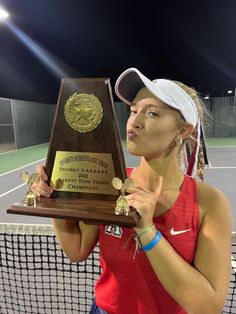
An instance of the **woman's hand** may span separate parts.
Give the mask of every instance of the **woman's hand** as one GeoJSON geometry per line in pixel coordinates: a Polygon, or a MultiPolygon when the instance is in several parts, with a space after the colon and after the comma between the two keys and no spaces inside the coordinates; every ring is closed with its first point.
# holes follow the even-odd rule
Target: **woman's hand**
{"type": "Polygon", "coordinates": [[[36,166],[36,171],[39,175],[40,176],[38,182],[33,184],[32,187],[33,191],[35,192],[37,196],[50,197],[53,191],[53,190],[46,182],[48,179],[47,175],[43,166],[36,166]]]}
{"type": "Polygon", "coordinates": [[[154,193],[147,189],[139,187],[135,187],[131,190],[126,191],[131,194],[126,196],[129,206],[135,208],[138,213],[140,216],[139,222],[138,223],[137,228],[148,228],[153,222],[153,218],[156,207],[157,202],[158,200],[158,196],[154,193]]]}

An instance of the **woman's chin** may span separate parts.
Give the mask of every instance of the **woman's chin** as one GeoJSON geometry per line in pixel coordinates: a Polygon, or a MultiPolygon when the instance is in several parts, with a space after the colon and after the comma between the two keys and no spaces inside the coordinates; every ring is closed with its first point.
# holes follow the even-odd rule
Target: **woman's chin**
{"type": "Polygon", "coordinates": [[[130,154],[136,156],[141,156],[143,155],[141,151],[132,145],[127,145],[127,149],[129,153],[130,154]]]}

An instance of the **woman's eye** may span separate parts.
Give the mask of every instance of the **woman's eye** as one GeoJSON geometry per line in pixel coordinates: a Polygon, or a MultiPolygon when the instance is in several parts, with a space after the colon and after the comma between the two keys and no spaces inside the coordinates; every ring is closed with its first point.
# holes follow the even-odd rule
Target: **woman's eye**
{"type": "Polygon", "coordinates": [[[149,111],[151,112],[147,112],[147,115],[152,116],[158,116],[160,115],[156,112],[155,112],[149,111]]]}
{"type": "Polygon", "coordinates": [[[134,110],[130,110],[130,116],[135,115],[137,112],[134,110]]]}

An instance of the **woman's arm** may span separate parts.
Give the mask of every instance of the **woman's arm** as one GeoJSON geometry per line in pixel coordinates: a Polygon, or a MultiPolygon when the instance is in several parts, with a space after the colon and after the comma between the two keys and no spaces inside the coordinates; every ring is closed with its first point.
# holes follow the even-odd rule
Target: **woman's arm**
{"type": "Polygon", "coordinates": [[[99,231],[99,226],[87,224],[81,221],[70,220],[56,219],[52,220],[56,236],[63,250],[68,257],[72,262],[80,262],[86,259],[92,252],[98,241],[99,231]]]}
{"type": "MultiPolygon", "coordinates": [[[[72,262],[79,262],[85,260],[91,253],[96,245],[98,241],[99,231],[99,226],[87,224],[81,221],[72,220],[56,219],[52,219],[52,221],[57,239],[65,253],[72,262]]],[[[38,196],[50,197],[50,196],[53,191],[51,187],[46,184],[47,176],[43,167],[39,166],[35,169],[40,176],[38,183],[34,184],[33,187],[34,190],[38,196]]]]}
{"type": "MultiPolygon", "coordinates": [[[[231,212],[229,203],[225,196],[218,190],[205,184],[199,184],[199,203],[204,212],[193,266],[189,265],[172,247],[167,240],[162,237],[159,243],[151,250],[146,252],[147,257],[151,264],[156,275],[170,295],[190,314],[221,313],[225,300],[229,283],[231,264],[231,212]]],[[[137,209],[140,215],[144,215],[146,223],[142,225],[147,226],[147,207],[145,208],[144,204],[150,203],[150,193],[146,202],[142,201],[144,191],[141,191],[142,197],[136,195],[136,205],[132,196],[131,199],[132,206],[141,210],[137,209]]],[[[155,231],[147,233],[141,237],[141,245],[147,245],[155,236],[155,231]]],[[[153,199],[157,198],[154,195],[153,199]]]]}

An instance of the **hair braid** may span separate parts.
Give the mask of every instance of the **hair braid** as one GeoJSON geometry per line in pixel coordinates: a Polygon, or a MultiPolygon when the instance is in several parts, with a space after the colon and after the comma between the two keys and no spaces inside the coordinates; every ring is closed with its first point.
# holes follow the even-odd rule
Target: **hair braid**
{"type": "MultiPolygon", "coordinates": [[[[183,82],[173,81],[182,88],[193,100],[196,106],[200,119],[204,125],[204,126],[208,126],[211,119],[211,116],[204,103],[197,91],[195,89],[188,86],[182,83],[183,82]]],[[[200,142],[199,149],[197,159],[197,174],[199,178],[203,181],[204,181],[204,169],[205,165],[204,158],[203,149],[201,144],[200,142]]],[[[191,135],[189,138],[185,140],[191,149],[192,148],[193,148],[195,144],[195,140],[191,135]]],[[[183,123],[184,119],[181,114],[181,119],[183,123]]]]}
{"type": "Polygon", "coordinates": [[[197,174],[199,178],[203,181],[204,181],[204,168],[205,166],[204,157],[202,145],[200,143],[198,155],[197,168],[197,174]]]}

